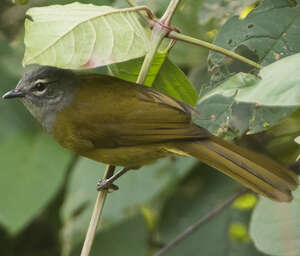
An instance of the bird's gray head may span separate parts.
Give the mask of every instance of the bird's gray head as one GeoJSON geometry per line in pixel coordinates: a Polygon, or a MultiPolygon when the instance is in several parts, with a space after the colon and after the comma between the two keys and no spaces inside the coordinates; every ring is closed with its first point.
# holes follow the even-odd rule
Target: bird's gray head
{"type": "Polygon", "coordinates": [[[3,95],[3,99],[20,98],[21,100],[34,117],[36,117],[48,131],[51,131],[53,125],[58,111],[70,104],[75,91],[77,87],[77,82],[75,74],[72,71],[48,66],[43,66],[32,70],[24,74],[14,90],[12,90],[3,95]]]}

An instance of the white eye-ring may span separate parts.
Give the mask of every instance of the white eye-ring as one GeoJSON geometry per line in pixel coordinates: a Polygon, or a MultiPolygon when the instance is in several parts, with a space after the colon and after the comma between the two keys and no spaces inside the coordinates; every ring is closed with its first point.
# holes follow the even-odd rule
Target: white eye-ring
{"type": "Polygon", "coordinates": [[[33,93],[38,96],[42,95],[43,94],[47,91],[47,86],[46,84],[42,82],[38,82],[38,84],[37,82],[33,88],[33,93]]]}

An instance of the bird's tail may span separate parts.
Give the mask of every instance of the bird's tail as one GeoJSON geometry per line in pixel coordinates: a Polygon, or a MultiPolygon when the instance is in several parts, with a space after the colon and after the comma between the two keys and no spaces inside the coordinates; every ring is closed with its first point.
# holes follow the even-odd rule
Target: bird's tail
{"type": "Polygon", "coordinates": [[[179,143],[175,145],[176,150],[197,158],[207,164],[214,167],[252,190],[265,196],[275,201],[287,202],[292,200],[291,190],[295,190],[298,185],[298,178],[294,173],[278,164],[269,158],[262,156],[231,143],[225,141],[212,135],[209,139],[179,143]]]}

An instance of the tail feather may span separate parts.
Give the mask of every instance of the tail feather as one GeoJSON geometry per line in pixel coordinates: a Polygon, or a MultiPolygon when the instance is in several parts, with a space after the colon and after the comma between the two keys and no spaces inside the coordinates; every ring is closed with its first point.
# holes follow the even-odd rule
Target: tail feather
{"type": "Polygon", "coordinates": [[[193,141],[175,144],[176,149],[195,157],[209,165],[214,167],[229,176],[256,192],[264,195],[275,201],[287,202],[292,200],[291,190],[296,189],[298,185],[298,178],[294,173],[278,164],[269,158],[262,156],[231,143],[225,141],[212,135],[210,138],[197,141],[193,141]]]}

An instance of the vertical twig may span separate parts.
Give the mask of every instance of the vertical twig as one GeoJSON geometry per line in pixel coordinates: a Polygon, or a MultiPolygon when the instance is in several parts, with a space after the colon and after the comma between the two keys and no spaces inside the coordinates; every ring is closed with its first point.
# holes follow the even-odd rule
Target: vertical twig
{"type": "MultiPolygon", "coordinates": [[[[102,190],[104,191],[99,191],[93,211],[89,226],[84,243],[81,253],[81,256],[88,256],[90,252],[95,235],[96,231],[97,225],[100,221],[100,217],[101,217],[104,204],[107,194],[107,190],[102,190]]],[[[105,180],[109,178],[113,175],[115,168],[115,166],[108,165],[104,174],[103,179],[105,180]]]]}
{"type": "Polygon", "coordinates": [[[172,0],[167,8],[167,9],[164,14],[162,18],[160,19],[163,23],[164,24],[168,26],[170,25],[172,19],[179,4],[181,0],[172,0]]]}
{"type": "Polygon", "coordinates": [[[169,25],[177,7],[181,0],[171,0],[168,7],[163,16],[159,21],[154,23],[152,33],[152,37],[151,46],[150,50],[145,57],[142,67],[137,80],[137,83],[142,84],[143,84],[146,78],[146,76],[149,70],[154,57],[162,41],[170,31],[169,25]]]}
{"type": "Polygon", "coordinates": [[[145,80],[150,68],[154,57],[162,41],[166,34],[166,32],[158,27],[156,26],[154,26],[152,36],[152,45],[150,50],[145,57],[145,58],[142,65],[141,70],[137,79],[137,83],[142,84],[143,84],[145,80]]]}

